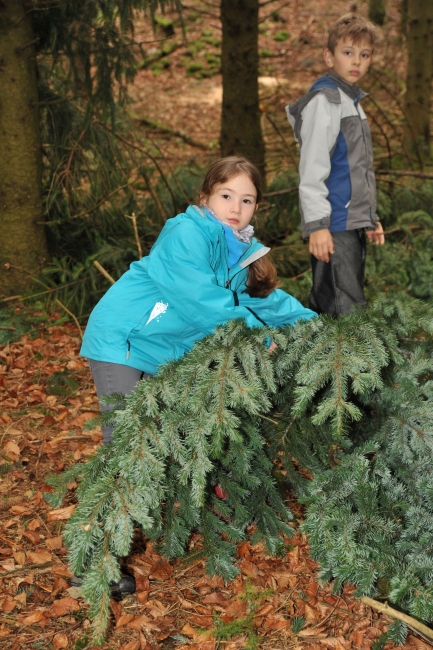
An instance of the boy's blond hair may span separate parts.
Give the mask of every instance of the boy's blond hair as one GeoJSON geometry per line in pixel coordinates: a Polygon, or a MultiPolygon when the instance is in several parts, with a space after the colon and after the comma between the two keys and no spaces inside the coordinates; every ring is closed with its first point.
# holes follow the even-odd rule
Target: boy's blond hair
{"type": "Polygon", "coordinates": [[[349,13],[344,15],[333,24],[329,31],[327,48],[334,54],[336,45],[340,39],[350,39],[352,43],[357,45],[362,42],[368,42],[373,51],[376,40],[376,36],[375,29],[372,23],[371,23],[361,16],[353,13],[349,13]]]}

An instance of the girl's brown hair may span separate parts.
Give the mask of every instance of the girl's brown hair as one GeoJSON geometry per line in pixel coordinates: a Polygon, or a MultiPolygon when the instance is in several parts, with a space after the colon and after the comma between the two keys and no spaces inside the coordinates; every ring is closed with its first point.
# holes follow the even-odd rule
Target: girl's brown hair
{"type": "MultiPolygon", "coordinates": [[[[212,164],[207,173],[198,194],[199,202],[202,203],[204,199],[209,198],[216,186],[225,183],[232,178],[242,174],[246,174],[253,184],[257,192],[256,201],[257,205],[262,200],[261,177],[260,172],[251,162],[244,158],[235,156],[230,156],[221,159],[212,164]]],[[[248,270],[248,279],[246,292],[252,297],[267,297],[278,285],[277,276],[277,272],[273,264],[267,256],[263,257],[250,264],[248,270]]]]}
{"type": "Polygon", "coordinates": [[[256,201],[258,203],[262,200],[261,180],[261,176],[259,171],[251,162],[244,158],[235,156],[230,156],[220,159],[211,165],[207,172],[199,192],[199,198],[200,202],[211,195],[217,185],[226,183],[230,179],[243,173],[246,174],[253,184],[257,192],[256,201]]]}

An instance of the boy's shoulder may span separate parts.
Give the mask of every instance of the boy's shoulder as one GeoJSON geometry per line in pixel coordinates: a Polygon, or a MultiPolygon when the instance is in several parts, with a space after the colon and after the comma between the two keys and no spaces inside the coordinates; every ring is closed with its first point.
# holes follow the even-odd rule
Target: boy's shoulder
{"type": "Polygon", "coordinates": [[[337,85],[332,79],[327,76],[320,76],[313,84],[307,93],[299,98],[297,101],[292,104],[286,106],[285,108],[289,122],[293,124],[300,119],[301,114],[305,108],[315,97],[319,95],[325,98],[329,102],[333,104],[341,104],[341,96],[337,85]]]}
{"type": "Polygon", "coordinates": [[[349,84],[340,78],[334,72],[329,72],[320,77],[314,82],[309,91],[294,103],[286,106],[286,110],[288,118],[291,123],[299,117],[304,109],[315,97],[319,96],[325,98],[331,104],[342,104],[342,97],[350,104],[357,103],[368,94],[360,88],[349,84]]]}

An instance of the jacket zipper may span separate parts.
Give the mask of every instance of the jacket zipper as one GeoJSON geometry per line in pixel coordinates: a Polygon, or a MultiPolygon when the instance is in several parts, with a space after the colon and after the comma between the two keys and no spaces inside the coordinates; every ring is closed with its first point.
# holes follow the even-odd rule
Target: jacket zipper
{"type": "Polygon", "coordinates": [[[130,356],[130,342],[131,341],[127,340],[127,347],[126,360],[129,360],[130,356]]]}

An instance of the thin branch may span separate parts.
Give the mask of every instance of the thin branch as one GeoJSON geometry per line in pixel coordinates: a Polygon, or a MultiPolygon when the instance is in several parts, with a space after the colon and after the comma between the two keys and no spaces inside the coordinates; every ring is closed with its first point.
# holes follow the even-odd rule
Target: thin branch
{"type": "Polygon", "coordinates": [[[274,196],[281,195],[298,192],[298,187],[294,187],[294,188],[283,189],[278,191],[268,192],[263,194],[264,197],[270,197],[274,196]]]}
{"type": "Polygon", "coordinates": [[[0,573],[0,580],[4,577],[12,574],[16,574],[22,572],[28,572],[26,571],[33,569],[37,569],[52,566],[56,563],[54,562],[46,562],[48,563],[38,564],[32,564],[24,566],[23,567],[12,570],[6,572],[0,573]]]}
{"type": "Polygon", "coordinates": [[[13,300],[22,301],[34,298],[43,295],[54,292],[59,291],[65,288],[80,283],[78,280],[61,286],[49,289],[45,291],[40,292],[26,296],[16,295],[0,299],[3,302],[15,301],[13,300]]]}
{"type": "Polygon", "coordinates": [[[287,143],[285,138],[283,134],[278,126],[271,117],[268,113],[266,113],[266,117],[272,126],[280,137],[290,157],[292,162],[295,166],[296,167],[298,163],[297,162],[291,149],[290,145],[287,143]]]}
{"type": "Polygon", "coordinates": [[[384,234],[389,235],[387,234],[392,234],[396,232],[404,232],[407,230],[416,230],[422,228],[422,226],[420,225],[410,225],[403,228],[404,227],[398,227],[394,228],[384,231],[384,234]]]}
{"type": "Polygon", "coordinates": [[[83,211],[66,219],[53,221],[41,222],[37,222],[40,224],[49,225],[53,225],[63,223],[66,221],[79,218],[87,215],[99,208],[99,207],[105,203],[114,195],[118,192],[138,182],[138,179],[135,179],[117,188],[110,193],[90,209],[83,211]]]}
{"type": "Polygon", "coordinates": [[[387,175],[408,176],[415,177],[425,179],[433,179],[433,174],[422,172],[406,170],[400,170],[396,171],[392,170],[376,170],[375,173],[377,175],[387,175]]]}
{"type": "Polygon", "coordinates": [[[405,622],[408,626],[426,636],[429,640],[433,640],[433,630],[414,618],[392,608],[386,603],[381,603],[369,597],[365,596],[360,599],[363,603],[380,612],[391,617],[405,622]]]}
{"type": "Polygon", "coordinates": [[[78,321],[76,317],[61,301],[56,298],[56,302],[60,307],[66,311],[69,316],[73,319],[78,329],[81,340],[83,337],[82,330],[78,321]]]}
{"type": "Polygon", "coordinates": [[[125,218],[128,218],[132,220],[135,239],[138,251],[139,260],[143,257],[141,244],[140,242],[138,230],[137,225],[137,219],[135,213],[132,213],[132,215],[125,215],[125,218]]]}
{"type": "Polygon", "coordinates": [[[171,128],[163,125],[157,122],[152,121],[141,117],[134,117],[138,122],[144,125],[158,130],[164,133],[181,138],[185,142],[190,145],[201,149],[207,151],[211,148],[209,145],[195,141],[187,135],[171,128]]]}
{"type": "Polygon", "coordinates": [[[93,263],[94,265],[100,272],[111,284],[115,284],[115,281],[112,277],[96,259],[93,263]]]}

